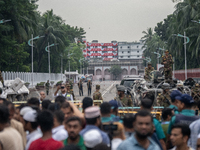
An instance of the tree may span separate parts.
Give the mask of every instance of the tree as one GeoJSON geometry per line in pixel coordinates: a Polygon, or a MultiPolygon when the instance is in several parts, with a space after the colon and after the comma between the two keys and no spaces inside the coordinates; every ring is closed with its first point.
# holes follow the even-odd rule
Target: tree
{"type": "Polygon", "coordinates": [[[120,66],[116,65],[112,66],[109,70],[109,72],[113,75],[115,80],[117,79],[118,75],[120,75],[122,72],[122,70],[120,66]]]}

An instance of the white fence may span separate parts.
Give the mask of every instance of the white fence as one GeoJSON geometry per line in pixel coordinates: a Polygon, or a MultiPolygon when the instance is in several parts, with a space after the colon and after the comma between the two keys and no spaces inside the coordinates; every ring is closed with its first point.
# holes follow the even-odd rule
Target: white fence
{"type": "MultiPolygon", "coordinates": [[[[40,82],[46,82],[47,80],[52,81],[61,81],[61,80],[65,81],[65,79],[66,79],[64,74],[61,74],[51,73],[49,78],[49,73],[33,73],[33,85],[35,85],[40,82]]],[[[3,70],[2,75],[3,79],[6,80],[13,80],[18,77],[23,80],[23,81],[28,82],[31,84],[32,84],[32,73],[28,72],[4,72],[3,70]]]]}

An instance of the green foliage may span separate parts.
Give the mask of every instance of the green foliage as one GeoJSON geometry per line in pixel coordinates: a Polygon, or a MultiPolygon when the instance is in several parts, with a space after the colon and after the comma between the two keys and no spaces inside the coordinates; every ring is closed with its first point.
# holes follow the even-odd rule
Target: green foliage
{"type": "Polygon", "coordinates": [[[114,79],[117,79],[118,75],[120,75],[122,72],[122,70],[120,66],[116,65],[115,65],[111,67],[109,71],[114,77],[114,79]]]}
{"type": "Polygon", "coordinates": [[[151,32],[150,27],[147,31],[143,31],[144,35],[143,39],[145,43],[144,42],[145,46],[144,57],[150,56],[152,61],[153,66],[155,67],[157,62],[156,61],[155,54],[154,54],[150,52],[156,51],[160,53],[161,55],[163,52],[156,49],[161,48],[168,49],[171,54],[175,57],[175,68],[176,70],[185,68],[184,47],[184,38],[179,37],[177,36],[173,36],[173,34],[179,34],[184,35],[184,32],[186,32],[186,36],[190,37],[190,41],[187,45],[187,65],[188,69],[191,68],[199,68],[200,66],[200,60],[199,62],[200,56],[200,24],[196,22],[192,22],[192,20],[199,21],[200,19],[200,0],[181,0],[183,1],[177,0],[173,0],[173,2],[176,2],[175,6],[175,10],[173,14],[167,16],[167,18],[157,24],[157,25],[154,29],[155,32],[151,32]]]}
{"type": "Polygon", "coordinates": [[[35,0],[30,2],[29,0],[0,0],[0,20],[3,19],[7,20],[11,18],[11,21],[6,23],[0,24],[0,70],[9,71],[15,71],[26,72],[31,71],[31,63],[32,57],[31,52],[31,48],[28,44],[28,40],[31,39],[31,34],[34,38],[39,35],[45,37],[34,40],[33,62],[34,66],[34,72],[49,72],[48,67],[48,54],[45,50],[46,46],[57,43],[59,44],[50,48],[51,68],[51,72],[56,73],[60,73],[61,69],[61,57],[63,60],[63,71],[68,69],[69,58],[67,57],[69,50],[70,45],[73,45],[73,49],[69,51],[73,51],[76,54],[70,57],[71,70],[78,70],[80,67],[79,60],[83,57],[82,50],[83,47],[82,44],[75,44],[74,38],[77,38],[80,42],[84,36],[85,32],[83,28],[73,27],[69,25],[64,23],[65,21],[60,17],[54,14],[52,9],[47,11],[41,15],[37,10],[37,5],[35,4],[35,0]]]}

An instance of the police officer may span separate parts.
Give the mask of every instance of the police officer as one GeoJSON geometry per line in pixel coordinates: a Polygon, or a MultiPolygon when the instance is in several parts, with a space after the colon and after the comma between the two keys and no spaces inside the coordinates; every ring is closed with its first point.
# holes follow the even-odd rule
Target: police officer
{"type": "Polygon", "coordinates": [[[192,91],[192,96],[195,101],[199,101],[200,99],[200,94],[199,85],[200,84],[196,83],[194,88],[192,88],[191,93],[192,91]]]}
{"type": "Polygon", "coordinates": [[[68,94],[65,86],[65,84],[60,85],[62,86],[59,85],[57,88],[57,89],[54,94],[54,97],[58,96],[62,96],[66,98],[67,100],[72,101],[73,101],[73,97],[69,92],[68,94]],[[61,91],[62,92],[58,93],[59,89],[61,91]]]}
{"type": "Polygon", "coordinates": [[[50,84],[48,79],[46,85],[45,83],[46,91],[46,95],[50,94],[49,93],[49,88],[50,84]]]}
{"type": "Polygon", "coordinates": [[[128,96],[125,95],[125,87],[121,85],[120,84],[117,88],[117,92],[118,90],[117,95],[118,93],[117,97],[113,98],[117,101],[119,107],[128,107],[126,106],[132,107],[133,105],[133,103],[131,98],[128,94],[128,96]]]}
{"type": "Polygon", "coordinates": [[[171,101],[171,105],[168,107],[173,109],[175,114],[178,114],[179,113],[177,105],[177,101],[179,101],[175,99],[177,98],[175,97],[180,96],[183,94],[178,90],[173,90],[175,91],[172,91],[170,95],[171,101]]]}
{"type": "Polygon", "coordinates": [[[0,70],[0,80],[2,83],[3,87],[6,87],[4,85],[4,81],[0,70]]]}
{"type": "Polygon", "coordinates": [[[81,96],[82,95],[83,97],[83,86],[82,79],[80,79],[78,84],[79,90],[79,95],[81,96]]]}
{"type": "Polygon", "coordinates": [[[91,92],[92,84],[91,80],[89,79],[87,83],[88,92],[88,96],[91,96],[91,92]]]}
{"type": "Polygon", "coordinates": [[[146,81],[150,81],[150,72],[153,71],[154,71],[154,66],[153,68],[151,62],[148,62],[148,67],[145,67],[145,74],[144,78],[146,81]]]}
{"type": "Polygon", "coordinates": [[[163,55],[162,58],[161,64],[164,65],[164,73],[166,82],[172,83],[172,65],[174,62],[172,57],[168,50],[166,50],[165,53],[164,57],[163,55]]]}
{"type": "Polygon", "coordinates": [[[103,100],[102,95],[99,91],[100,89],[100,85],[96,85],[96,90],[93,94],[93,100],[103,100]]]}
{"type": "Polygon", "coordinates": [[[170,85],[168,83],[164,83],[162,86],[163,91],[162,95],[161,93],[158,94],[157,99],[157,104],[160,106],[168,107],[171,103],[170,92],[169,94],[170,85]]]}

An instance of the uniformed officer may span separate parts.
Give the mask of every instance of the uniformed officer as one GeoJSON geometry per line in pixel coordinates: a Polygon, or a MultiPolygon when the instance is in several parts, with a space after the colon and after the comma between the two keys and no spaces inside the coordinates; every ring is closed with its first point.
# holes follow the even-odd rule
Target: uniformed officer
{"type": "Polygon", "coordinates": [[[0,70],[0,81],[2,82],[3,88],[4,86],[4,81],[0,70]]]}
{"type": "Polygon", "coordinates": [[[164,83],[162,86],[163,91],[162,95],[161,93],[158,94],[157,99],[157,105],[167,107],[170,105],[171,105],[171,101],[170,94],[169,89],[170,91],[170,85],[168,83],[164,83]]]}
{"type": "Polygon", "coordinates": [[[102,95],[99,91],[100,89],[100,85],[96,85],[96,90],[93,94],[93,100],[103,100],[102,95]]]}
{"type": "Polygon", "coordinates": [[[70,91],[74,92],[73,91],[73,86],[74,84],[72,78],[69,82],[70,87],[70,91]]]}
{"type": "Polygon", "coordinates": [[[80,79],[78,84],[79,90],[79,95],[81,96],[82,95],[83,97],[83,86],[82,79],[80,79]]]}
{"type": "Polygon", "coordinates": [[[90,78],[87,83],[88,92],[88,96],[91,96],[92,83],[90,78]]]}
{"type": "Polygon", "coordinates": [[[195,101],[199,101],[200,99],[200,94],[199,85],[200,84],[196,83],[194,89],[193,87],[191,91],[192,95],[192,96],[195,101]]]}
{"type": "Polygon", "coordinates": [[[49,93],[49,88],[50,84],[48,79],[46,85],[45,83],[46,91],[46,95],[50,94],[49,93]]]}
{"type": "Polygon", "coordinates": [[[75,96],[73,92],[74,91],[70,89],[71,86],[68,82],[66,85],[66,91],[67,93],[72,95],[74,100],[75,100],[75,96]]]}
{"type": "Polygon", "coordinates": [[[150,81],[150,76],[149,76],[151,71],[154,71],[154,66],[153,68],[151,62],[148,62],[148,67],[145,67],[145,73],[144,78],[146,81],[150,81]]]}
{"type": "Polygon", "coordinates": [[[57,86],[57,89],[54,94],[54,97],[58,96],[62,96],[66,98],[67,100],[72,101],[73,101],[73,97],[72,94],[68,93],[66,88],[65,84],[63,84],[60,86],[61,85],[57,86]],[[61,91],[62,92],[58,93],[59,89],[61,91]]]}
{"type": "Polygon", "coordinates": [[[131,98],[128,94],[128,96],[125,95],[125,87],[121,85],[117,87],[118,94],[117,97],[113,98],[117,101],[119,107],[128,107],[126,106],[132,107],[133,105],[133,103],[131,98]]]}
{"type": "Polygon", "coordinates": [[[165,53],[164,57],[163,55],[162,58],[161,64],[164,65],[164,73],[166,82],[172,83],[172,65],[174,62],[172,57],[168,50],[166,50],[165,53]]]}

